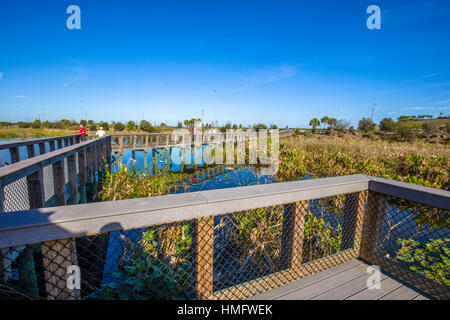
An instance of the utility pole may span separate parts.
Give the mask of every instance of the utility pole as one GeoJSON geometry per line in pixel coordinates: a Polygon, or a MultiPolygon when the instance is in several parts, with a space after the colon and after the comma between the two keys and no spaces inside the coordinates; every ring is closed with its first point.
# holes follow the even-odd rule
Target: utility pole
{"type": "Polygon", "coordinates": [[[371,117],[371,121],[373,122],[373,118],[374,114],[375,104],[373,104],[371,117]]]}

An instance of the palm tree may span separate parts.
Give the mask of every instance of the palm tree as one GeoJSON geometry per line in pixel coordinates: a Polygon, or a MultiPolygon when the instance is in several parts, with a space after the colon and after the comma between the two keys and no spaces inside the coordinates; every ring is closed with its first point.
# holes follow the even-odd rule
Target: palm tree
{"type": "Polygon", "coordinates": [[[328,116],[325,116],[321,118],[321,122],[322,122],[324,126],[324,130],[326,125],[330,119],[328,116]]]}
{"type": "Polygon", "coordinates": [[[313,130],[315,130],[317,126],[321,125],[320,124],[320,122],[317,118],[313,118],[310,122],[309,125],[313,127],[313,130]]]}
{"type": "Polygon", "coordinates": [[[329,126],[330,124],[330,128],[334,128],[334,127],[337,123],[337,119],[333,118],[329,118],[328,121],[329,126]]]}

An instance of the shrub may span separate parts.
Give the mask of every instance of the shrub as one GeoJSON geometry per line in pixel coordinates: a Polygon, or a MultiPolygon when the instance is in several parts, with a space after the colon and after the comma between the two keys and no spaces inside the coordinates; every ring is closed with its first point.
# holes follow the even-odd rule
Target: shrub
{"type": "Polygon", "coordinates": [[[401,247],[397,252],[397,257],[398,259],[407,263],[410,269],[423,275],[427,278],[441,285],[444,285],[450,288],[450,250],[449,245],[450,241],[449,237],[444,239],[429,239],[429,241],[425,243],[420,243],[412,239],[397,239],[397,243],[401,245],[401,247]]]}
{"type": "Polygon", "coordinates": [[[117,122],[113,124],[113,126],[114,130],[119,131],[123,131],[125,129],[125,125],[120,122],[117,122]]]}
{"type": "Polygon", "coordinates": [[[364,118],[359,121],[358,129],[365,132],[370,132],[374,130],[375,128],[375,124],[371,119],[367,118],[364,118]]]}

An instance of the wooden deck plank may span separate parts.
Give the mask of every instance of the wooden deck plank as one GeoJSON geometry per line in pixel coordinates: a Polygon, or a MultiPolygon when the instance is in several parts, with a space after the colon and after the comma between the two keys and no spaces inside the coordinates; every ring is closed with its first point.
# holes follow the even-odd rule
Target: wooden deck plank
{"type": "Polygon", "coordinates": [[[290,283],[286,285],[255,296],[249,298],[249,300],[270,300],[275,299],[285,294],[289,293],[307,286],[326,278],[330,277],[337,273],[339,273],[364,263],[356,259],[351,261],[323,271],[319,273],[306,277],[294,282],[290,283]]]}
{"type": "Polygon", "coordinates": [[[388,273],[382,272],[381,277],[381,289],[367,289],[367,281],[368,277],[367,270],[369,264],[357,259],[348,262],[328,269],[324,271],[298,280],[283,286],[249,298],[249,300],[302,300],[306,299],[321,300],[342,300],[346,299],[355,300],[374,300],[378,299],[401,300],[428,300],[428,298],[414,289],[391,277],[388,273]]]}
{"type": "MultiPolygon", "coordinates": [[[[311,298],[313,300],[341,300],[351,296],[367,288],[367,282],[368,274],[364,272],[358,277],[339,286],[333,288],[311,298]]],[[[381,276],[381,280],[385,279],[388,275],[382,274],[381,276]]]]}
{"type": "Polygon", "coordinates": [[[336,287],[340,285],[350,281],[359,276],[366,271],[367,266],[365,264],[361,264],[346,270],[340,273],[334,274],[333,276],[323,279],[312,284],[282,296],[276,299],[287,300],[302,300],[309,299],[321,293],[336,287]]]}
{"type": "Polygon", "coordinates": [[[382,297],[381,296],[381,300],[411,300],[415,298],[419,293],[415,290],[406,286],[402,285],[402,286],[382,297]]]}
{"type": "Polygon", "coordinates": [[[345,299],[352,300],[377,300],[400,287],[402,284],[396,280],[387,276],[386,278],[381,281],[380,289],[365,289],[345,299]]]}

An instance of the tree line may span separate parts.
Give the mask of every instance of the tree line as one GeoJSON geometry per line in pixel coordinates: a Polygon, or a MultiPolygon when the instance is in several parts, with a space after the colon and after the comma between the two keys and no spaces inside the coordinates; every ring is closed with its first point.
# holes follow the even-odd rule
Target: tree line
{"type": "MultiPolygon", "coordinates": [[[[366,134],[378,133],[386,137],[397,137],[401,139],[412,139],[419,136],[424,137],[428,139],[434,136],[443,135],[450,139],[450,116],[444,116],[442,112],[437,118],[433,119],[433,115],[423,115],[411,116],[403,115],[398,117],[396,121],[391,118],[383,118],[378,125],[370,118],[362,118],[358,123],[358,130],[366,134]]],[[[324,130],[328,133],[335,131],[342,132],[354,132],[355,130],[348,120],[338,120],[335,118],[325,116],[320,119],[316,118],[311,119],[309,124],[312,128],[312,132],[316,133],[317,129],[322,125],[324,130]]]]}

